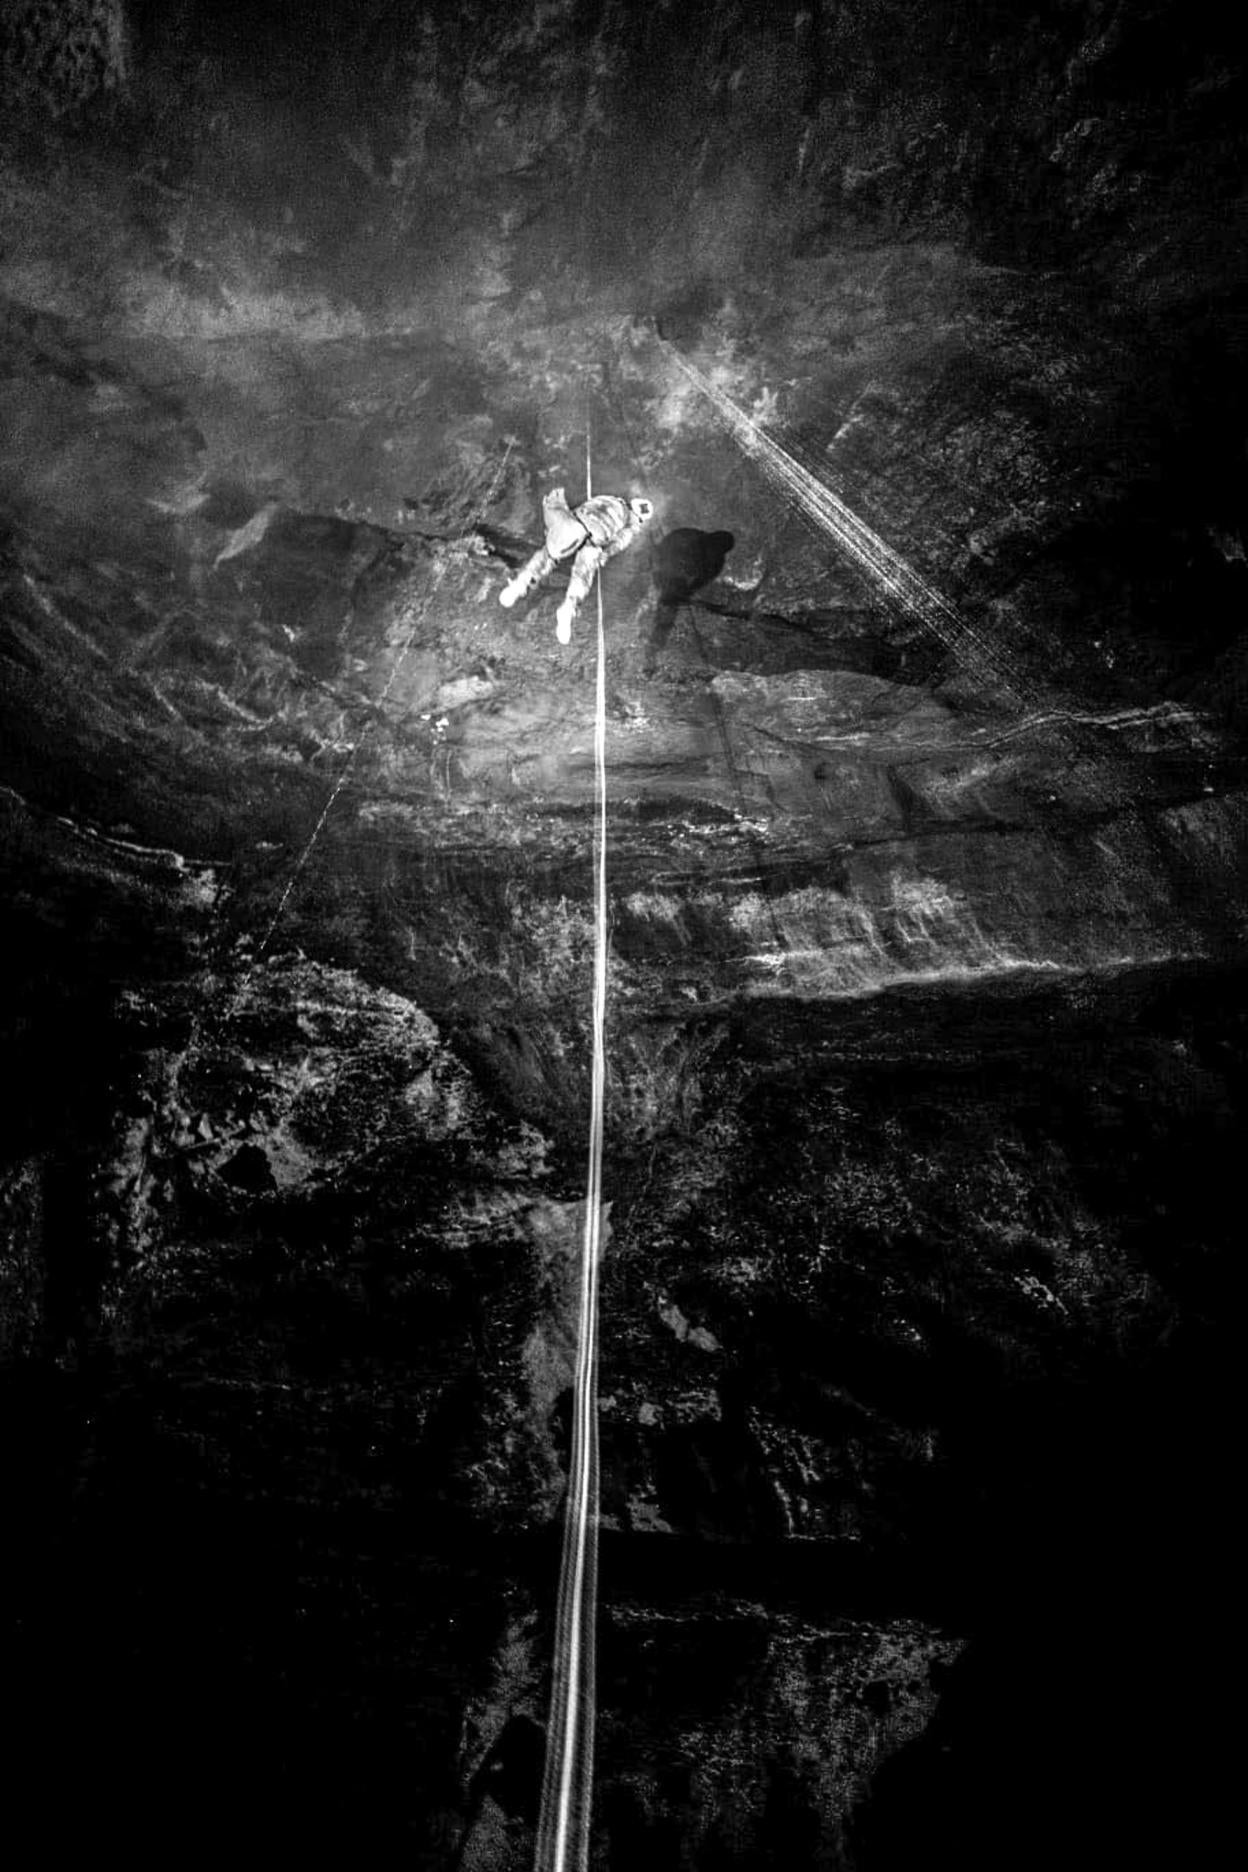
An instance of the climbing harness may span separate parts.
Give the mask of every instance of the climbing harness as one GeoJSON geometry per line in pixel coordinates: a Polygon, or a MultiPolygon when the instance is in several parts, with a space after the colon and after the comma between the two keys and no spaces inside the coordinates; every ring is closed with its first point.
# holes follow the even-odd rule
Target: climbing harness
{"type": "Polygon", "coordinates": [[[589,528],[581,521],[582,537],[554,556],[555,564],[561,564],[572,558],[587,544],[593,544],[594,540],[589,528]]]}

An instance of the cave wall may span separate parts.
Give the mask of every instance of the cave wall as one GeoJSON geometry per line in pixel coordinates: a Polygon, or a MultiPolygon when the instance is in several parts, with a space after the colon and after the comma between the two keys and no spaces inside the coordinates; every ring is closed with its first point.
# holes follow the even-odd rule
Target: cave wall
{"type": "MultiPolygon", "coordinates": [[[[131,5],[127,56],[49,85],[6,57],[0,317],[0,801],[9,964],[0,1006],[16,1103],[0,1167],[11,1710],[23,1731],[15,1831],[49,1829],[48,1764],[79,1794],[63,1839],[124,1841],[137,1859],[256,1847],[489,1870],[528,1864],[540,1770],[567,1413],[588,1062],[592,675],[587,637],[556,648],[550,589],[503,613],[497,589],[532,547],[551,482],[648,493],[656,526],[732,533],[727,560],[672,616],[644,545],[607,568],[611,963],[603,1367],[602,1658],[596,1864],[897,1871],[934,1852],[972,1869],[1208,1858],[1231,1788],[1215,1693],[1240,1597],[1229,1568],[1237,1194],[1244,1139],[1242,66],[1220,11],[1091,0],[1029,7],[590,5],[131,5]],[[920,616],[871,581],[727,432],[682,360],[845,500],[945,603],[920,616]]],[[[57,47],[120,45],[119,8],[7,8],[57,47]]]]}

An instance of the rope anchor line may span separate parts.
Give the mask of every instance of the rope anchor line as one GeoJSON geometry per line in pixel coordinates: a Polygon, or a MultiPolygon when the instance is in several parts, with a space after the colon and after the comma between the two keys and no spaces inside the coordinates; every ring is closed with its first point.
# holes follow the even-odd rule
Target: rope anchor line
{"type": "MultiPolygon", "coordinates": [[[[588,1872],[594,1769],[599,1472],[597,1408],[598,1288],[602,1241],[602,1168],[605,1091],[605,1022],[608,966],[605,634],[601,580],[597,580],[597,667],[594,739],[597,807],[594,855],[594,967],[592,997],[592,1074],[584,1223],[580,1254],[580,1284],[571,1448],[557,1604],[545,1765],[535,1849],[535,1872],[588,1872]]],[[[586,422],[586,496],[593,494],[589,413],[586,422]]]]}

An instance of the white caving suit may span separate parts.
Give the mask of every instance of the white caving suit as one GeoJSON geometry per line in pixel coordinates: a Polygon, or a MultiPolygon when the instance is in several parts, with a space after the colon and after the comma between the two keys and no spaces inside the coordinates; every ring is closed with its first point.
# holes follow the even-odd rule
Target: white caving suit
{"type": "Polygon", "coordinates": [[[626,499],[612,494],[593,496],[572,510],[568,505],[564,488],[558,487],[544,497],[545,544],[517,573],[500,594],[500,604],[509,609],[560,562],[572,559],[567,595],[558,607],[556,633],[560,644],[570,643],[572,621],[603,564],[633,543],[651,517],[653,504],[643,499],[626,499]]]}

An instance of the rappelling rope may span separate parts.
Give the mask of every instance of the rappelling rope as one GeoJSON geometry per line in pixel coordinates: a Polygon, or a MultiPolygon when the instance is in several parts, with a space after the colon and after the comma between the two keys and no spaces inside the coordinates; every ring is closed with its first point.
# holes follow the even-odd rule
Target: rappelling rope
{"type": "MultiPolygon", "coordinates": [[[[606,877],[607,831],[605,638],[601,578],[596,581],[597,667],[594,744],[597,806],[594,857],[594,951],[591,1102],[570,1457],[556,1617],[545,1765],[535,1851],[535,1872],[587,1872],[592,1813],[595,1700],[595,1652],[597,1605],[598,1469],[597,1381],[598,1343],[598,1281],[601,1252],[601,1205],[605,1083],[605,1023],[609,944],[606,877]]],[[[586,424],[586,499],[593,493],[589,415],[586,424]]]]}

